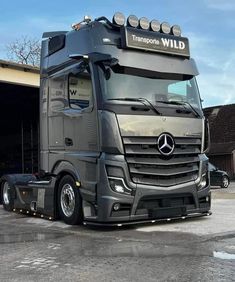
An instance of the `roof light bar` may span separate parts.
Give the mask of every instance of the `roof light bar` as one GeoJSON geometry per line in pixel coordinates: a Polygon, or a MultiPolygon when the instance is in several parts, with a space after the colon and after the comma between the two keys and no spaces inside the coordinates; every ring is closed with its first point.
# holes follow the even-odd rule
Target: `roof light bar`
{"type": "Polygon", "coordinates": [[[161,25],[161,32],[162,32],[166,34],[170,34],[171,30],[170,24],[166,22],[163,22],[161,25]]]}
{"type": "Polygon", "coordinates": [[[181,29],[179,25],[175,25],[171,27],[171,33],[175,36],[181,36],[181,29]]]}
{"type": "Polygon", "coordinates": [[[122,13],[118,12],[116,12],[113,17],[113,21],[112,19],[113,24],[120,25],[118,26],[123,26],[125,23],[125,17],[122,13]]]}
{"type": "Polygon", "coordinates": [[[160,22],[157,20],[152,20],[150,23],[150,29],[155,32],[159,32],[161,27],[160,22]]]}
{"type": "Polygon", "coordinates": [[[150,22],[149,21],[146,17],[142,17],[141,19],[140,17],[139,24],[140,28],[145,29],[143,30],[148,30],[150,26],[150,22]]]}
{"type": "Polygon", "coordinates": [[[130,15],[127,19],[127,25],[134,28],[138,27],[139,23],[139,22],[138,18],[134,15],[130,15]]]}

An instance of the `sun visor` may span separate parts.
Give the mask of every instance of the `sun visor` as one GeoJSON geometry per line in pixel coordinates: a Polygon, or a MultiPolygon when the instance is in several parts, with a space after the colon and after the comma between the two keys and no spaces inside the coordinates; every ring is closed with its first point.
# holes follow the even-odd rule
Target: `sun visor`
{"type": "Polygon", "coordinates": [[[191,76],[195,76],[199,74],[197,67],[194,60],[192,59],[177,57],[170,55],[155,54],[125,50],[124,50],[118,55],[119,65],[132,68],[143,69],[156,72],[176,74],[182,74],[191,76]]]}

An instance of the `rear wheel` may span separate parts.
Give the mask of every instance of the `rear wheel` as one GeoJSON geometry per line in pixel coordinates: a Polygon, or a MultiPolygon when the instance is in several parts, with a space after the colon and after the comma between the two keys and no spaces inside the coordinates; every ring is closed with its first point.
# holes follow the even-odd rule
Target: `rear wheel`
{"type": "Polygon", "coordinates": [[[14,206],[14,202],[12,196],[12,192],[11,194],[12,189],[7,181],[4,181],[2,184],[1,191],[2,195],[1,195],[3,206],[5,210],[10,211],[12,210],[14,206]]]}
{"type": "Polygon", "coordinates": [[[59,214],[62,220],[66,223],[70,225],[73,225],[82,223],[83,219],[82,208],[82,200],[79,192],[78,187],[76,187],[75,181],[72,176],[68,175],[65,175],[61,180],[59,184],[58,196],[57,203],[58,201],[59,214]]]}
{"type": "Polygon", "coordinates": [[[227,176],[223,176],[222,181],[221,189],[222,188],[228,188],[229,184],[229,178],[227,176]]]}

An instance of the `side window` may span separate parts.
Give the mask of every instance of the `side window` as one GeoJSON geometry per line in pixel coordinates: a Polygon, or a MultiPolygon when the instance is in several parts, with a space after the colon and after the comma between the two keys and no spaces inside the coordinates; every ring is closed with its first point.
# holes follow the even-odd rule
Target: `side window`
{"type": "Polygon", "coordinates": [[[90,74],[86,71],[85,71],[75,74],[71,74],[70,73],[68,82],[69,100],[70,106],[71,108],[81,110],[90,106],[92,98],[92,83],[90,74]]]}
{"type": "Polygon", "coordinates": [[[60,111],[64,109],[67,105],[67,100],[65,96],[65,77],[63,76],[54,76],[49,79],[49,111],[52,113],[60,111]]]}

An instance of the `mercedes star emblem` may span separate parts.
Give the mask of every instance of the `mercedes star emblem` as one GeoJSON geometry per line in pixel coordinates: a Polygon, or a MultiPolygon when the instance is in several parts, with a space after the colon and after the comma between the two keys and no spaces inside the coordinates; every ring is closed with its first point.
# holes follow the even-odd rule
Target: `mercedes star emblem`
{"type": "Polygon", "coordinates": [[[164,133],[160,135],[157,142],[158,149],[161,154],[167,156],[171,155],[174,150],[175,146],[174,141],[171,135],[166,133],[164,133]]]}

